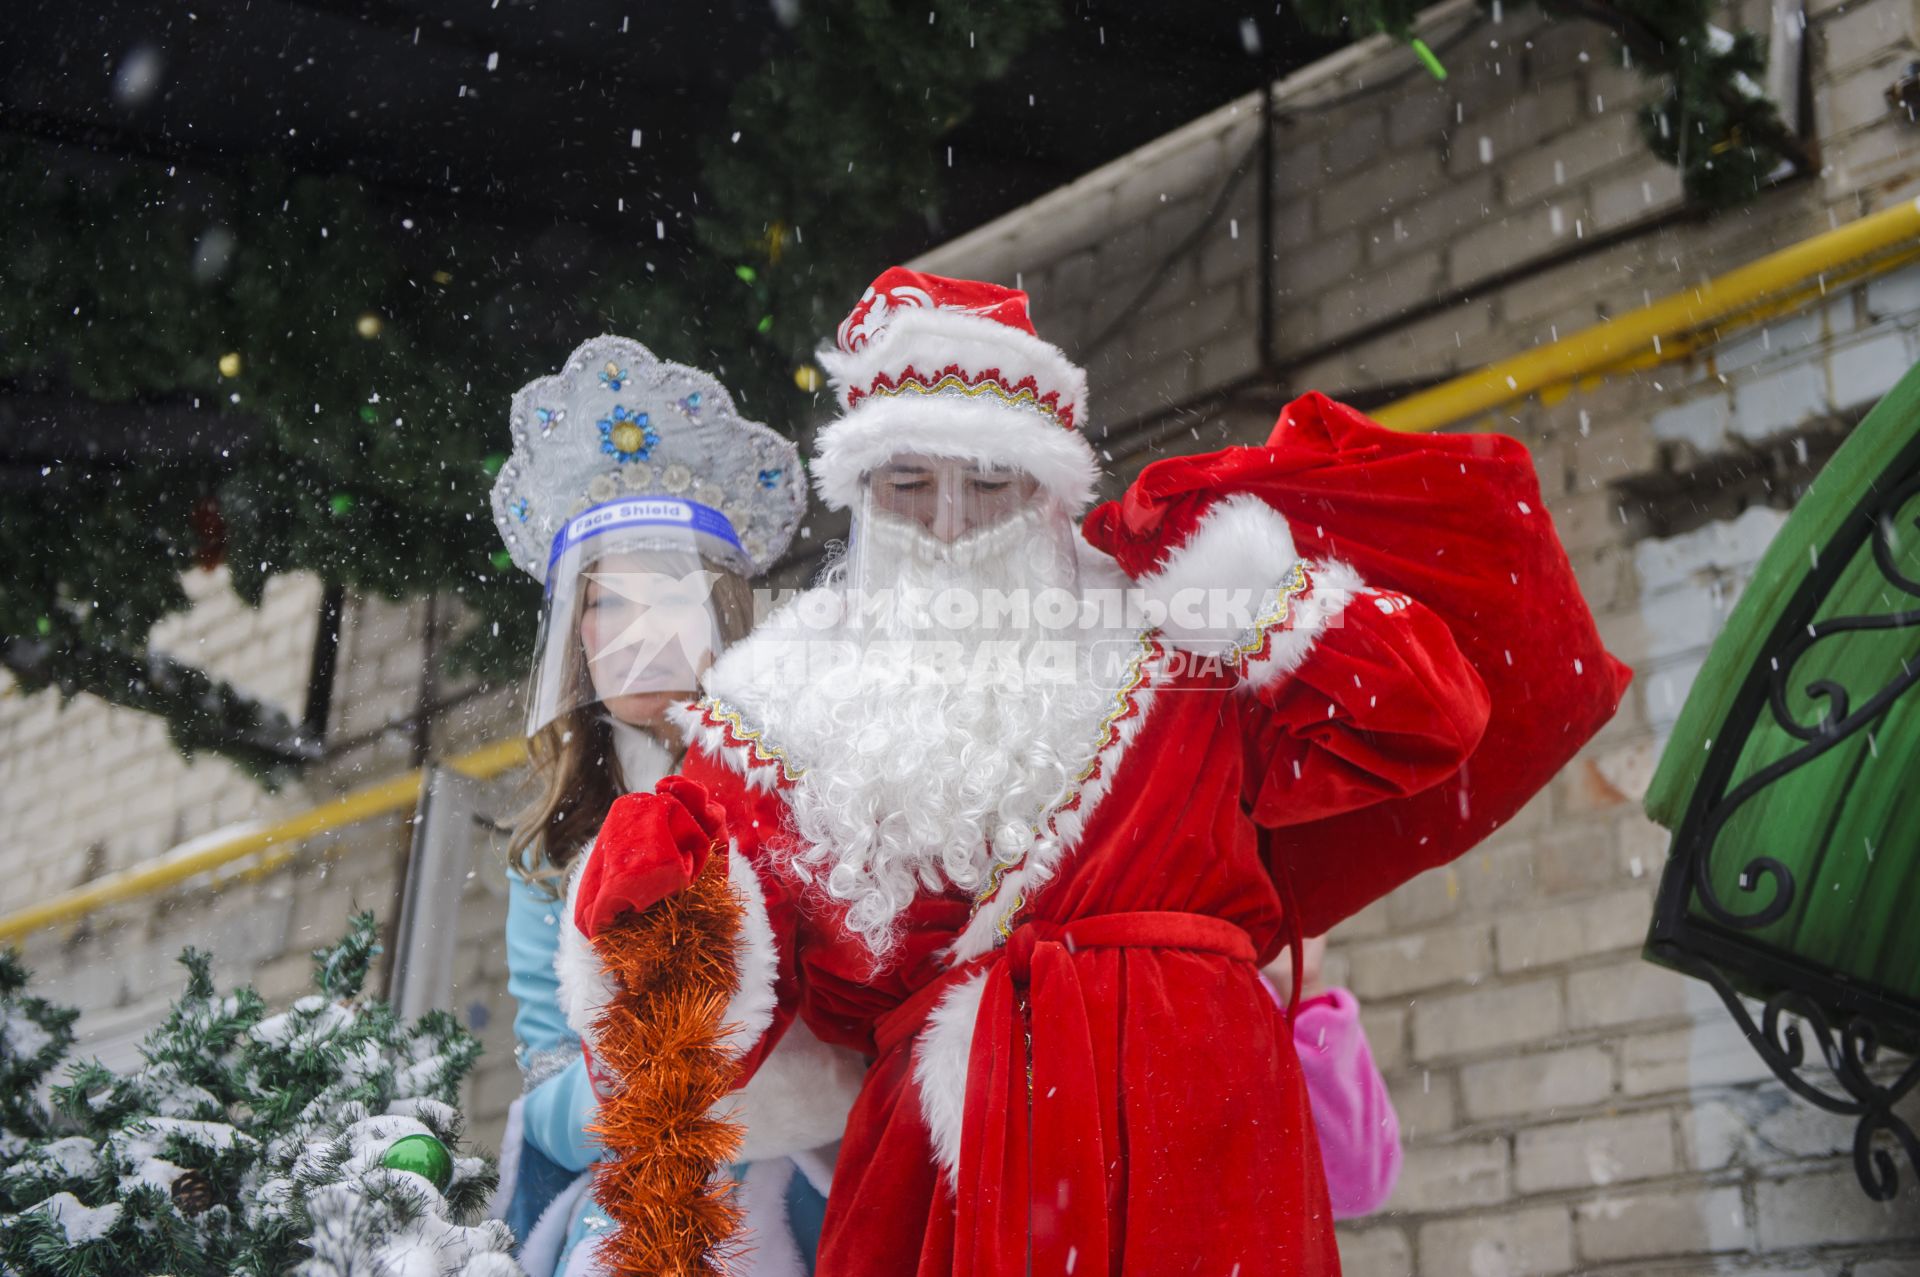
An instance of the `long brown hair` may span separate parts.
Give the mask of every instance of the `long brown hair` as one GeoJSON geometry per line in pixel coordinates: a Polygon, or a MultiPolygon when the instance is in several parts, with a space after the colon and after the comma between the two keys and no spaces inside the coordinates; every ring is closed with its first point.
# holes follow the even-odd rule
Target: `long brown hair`
{"type": "MultiPolygon", "coordinates": [[[[629,790],[614,745],[613,730],[592,687],[579,634],[589,591],[579,590],[569,632],[573,637],[562,674],[563,683],[575,689],[574,704],[529,738],[530,774],[537,788],[536,797],[520,812],[508,844],[509,864],[540,892],[558,899],[569,865],[597,832],[614,800],[629,790]]],[[[743,639],[753,624],[753,596],[748,580],[733,571],[708,565],[716,573],[710,592],[724,645],[743,639]]],[[[682,749],[672,749],[676,769],[682,749]]]]}

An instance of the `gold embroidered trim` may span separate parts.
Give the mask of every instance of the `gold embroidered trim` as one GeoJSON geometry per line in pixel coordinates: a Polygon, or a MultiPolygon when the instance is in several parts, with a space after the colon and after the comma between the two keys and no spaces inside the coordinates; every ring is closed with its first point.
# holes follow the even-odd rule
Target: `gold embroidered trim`
{"type": "Polygon", "coordinates": [[[1248,637],[1234,646],[1230,653],[1232,666],[1242,670],[1270,650],[1271,632],[1286,625],[1291,620],[1293,600],[1311,588],[1311,580],[1303,562],[1296,561],[1287,575],[1276,589],[1274,602],[1270,610],[1256,620],[1248,637]]]}
{"type": "Polygon", "coordinates": [[[990,380],[969,383],[957,374],[949,373],[930,384],[911,378],[904,379],[896,385],[878,382],[868,391],[870,395],[891,397],[907,393],[926,395],[957,393],[969,398],[988,396],[1014,407],[1029,407],[1058,422],[1061,417],[1056,407],[1044,401],[1034,389],[1024,387],[1011,391],[998,382],[990,380]]]}
{"type": "MultiPolygon", "coordinates": [[[[1036,840],[1041,836],[1043,825],[1050,828],[1061,814],[1078,806],[1085,783],[1100,772],[1107,753],[1118,740],[1118,724],[1137,708],[1137,694],[1149,677],[1147,666],[1161,651],[1160,645],[1144,632],[1138,639],[1138,648],[1130,660],[1126,675],[1114,695],[1114,704],[1103,718],[1090,759],[1071,784],[1068,793],[1049,807],[1042,822],[1031,827],[1032,838],[1036,840]]],[[[1025,864],[1027,856],[1016,862],[995,865],[987,882],[975,896],[970,916],[975,916],[998,891],[1007,875],[1025,864]]],[[[995,927],[1002,942],[1010,936],[1014,920],[1027,904],[1025,892],[1018,895],[995,927]]]]}
{"type": "Polygon", "coordinates": [[[777,767],[782,781],[789,784],[805,774],[805,769],[794,766],[783,750],[765,741],[763,731],[747,727],[740,713],[712,696],[698,701],[697,708],[708,723],[722,727],[723,737],[728,745],[746,750],[755,763],[777,767]]]}

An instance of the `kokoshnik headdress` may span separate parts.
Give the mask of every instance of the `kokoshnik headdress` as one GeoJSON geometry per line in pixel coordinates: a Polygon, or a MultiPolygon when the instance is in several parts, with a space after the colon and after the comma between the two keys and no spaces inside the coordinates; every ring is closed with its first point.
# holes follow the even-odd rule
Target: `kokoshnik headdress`
{"type": "Polygon", "coordinates": [[[637,341],[608,335],[586,342],[574,351],[560,373],[535,379],[514,394],[511,411],[512,450],[491,491],[495,522],[516,565],[546,585],[549,564],[575,539],[627,514],[647,514],[634,500],[653,498],[687,509],[656,508],[738,549],[747,576],[763,573],[777,561],[790,543],[805,509],[805,479],[794,443],[762,424],[741,418],[727,389],[703,370],[661,360],[637,341]]]}
{"type": "Polygon", "coordinates": [[[632,697],[692,694],[706,665],[749,623],[737,591],[714,591],[721,572],[751,577],[767,571],[787,549],[805,509],[805,481],[794,444],[761,424],[741,419],[728,392],[707,372],[660,360],[636,341],[605,335],[579,346],[559,373],[532,381],[514,396],[511,412],[512,451],[491,492],[495,520],[513,560],[545,587],[526,719],[529,736],[565,714],[599,702],[616,715],[653,713],[632,697]]]}

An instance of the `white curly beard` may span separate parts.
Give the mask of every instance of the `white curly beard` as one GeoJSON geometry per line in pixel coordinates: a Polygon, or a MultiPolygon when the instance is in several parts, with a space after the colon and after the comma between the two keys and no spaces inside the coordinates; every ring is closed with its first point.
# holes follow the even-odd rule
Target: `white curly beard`
{"type": "MultiPolygon", "coordinates": [[[[921,624],[910,629],[914,644],[937,643],[997,677],[932,677],[926,659],[871,659],[910,632],[898,620],[868,616],[856,627],[843,622],[825,637],[846,645],[828,670],[813,669],[781,699],[774,734],[804,761],[805,773],[787,793],[801,848],[792,859],[793,869],[847,907],[846,921],[879,961],[890,952],[900,913],[919,892],[975,891],[984,885],[995,861],[1018,862],[1031,842],[1035,823],[1083,765],[1109,693],[1102,679],[1088,677],[1080,634],[1073,630],[921,624]]],[[[1001,523],[947,547],[913,525],[875,519],[863,529],[861,575],[867,582],[888,581],[903,589],[1074,589],[1070,525],[1062,538],[1042,511],[1001,523]]]]}

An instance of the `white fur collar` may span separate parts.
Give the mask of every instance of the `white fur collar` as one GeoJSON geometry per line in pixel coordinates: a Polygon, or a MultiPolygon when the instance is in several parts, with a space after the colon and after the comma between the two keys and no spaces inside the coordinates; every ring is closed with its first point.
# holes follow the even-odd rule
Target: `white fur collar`
{"type": "Polygon", "coordinates": [[[805,771],[769,728],[786,693],[804,677],[809,653],[807,630],[798,620],[800,607],[837,607],[834,592],[817,587],[789,600],[745,639],[729,648],[703,678],[705,693],[698,701],[670,708],[667,715],[691,745],[726,763],[753,787],[766,790],[794,783],[805,771]]]}
{"type": "Polygon", "coordinates": [[[627,792],[650,792],[657,782],[674,770],[675,760],[671,752],[649,732],[608,715],[615,751],[627,792]]]}

